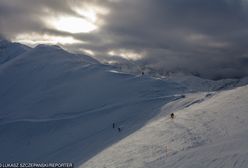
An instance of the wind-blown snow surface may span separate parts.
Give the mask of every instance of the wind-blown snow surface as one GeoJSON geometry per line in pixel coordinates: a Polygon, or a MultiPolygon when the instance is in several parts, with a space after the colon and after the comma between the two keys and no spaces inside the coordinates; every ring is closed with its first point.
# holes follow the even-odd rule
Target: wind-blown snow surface
{"type": "Polygon", "coordinates": [[[40,45],[33,49],[29,48],[23,50],[22,44],[6,42],[7,48],[1,58],[11,58],[0,65],[0,162],[73,162],[76,167],[93,168],[120,168],[124,167],[145,168],[177,168],[181,167],[190,168],[234,167],[245,168],[248,164],[248,125],[248,86],[243,86],[248,82],[248,78],[240,80],[233,80],[211,81],[192,76],[178,75],[161,79],[157,79],[146,76],[136,76],[119,72],[111,66],[101,64],[93,58],[83,55],[70,54],[57,46],[40,45]],[[175,119],[169,119],[169,113],[175,113],[175,119]],[[117,127],[122,128],[119,133],[117,127]],[[114,122],[116,127],[112,128],[114,122]],[[5,53],[10,53],[10,57],[5,53]]]}
{"type": "Polygon", "coordinates": [[[143,126],[145,123],[158,113],[161,106],[165,103],[180,97],[177,93],[181,92],[185,89],[176,83],[158,80],[144,76],[135,76],[112,71],[111,67],[100,64],[96,61],[85,56],[81,56],[68,53],[56,46],[49,46],[41,45],[24,53],[0,66],[0,145],[0,162],[56,162],[60,161],[73,162],[77,166],[84,162],[102,150],[143,126]],[[120,133],[111,127],[114,121],[122,130],[120,133]]]}

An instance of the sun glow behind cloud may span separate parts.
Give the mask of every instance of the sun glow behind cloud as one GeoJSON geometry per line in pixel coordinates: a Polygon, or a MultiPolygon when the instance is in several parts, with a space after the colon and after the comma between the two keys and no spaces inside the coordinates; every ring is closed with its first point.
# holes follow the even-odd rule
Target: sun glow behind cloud
{"type": "MultiPolygon", "coordinates": [[[[105,22],[103,20],[100,16],[107,15],[109,12],[106,8],[100,7],[88,4],[80,5],[80,4],[76,6],[72,6],[72,10],[75,11],[76,15],[61,14],[57,15],[48,10],[44,12],[51,15],[44,15],[41,19],[45,24],[48,29],[54,29],[58,31],[69,33],[67,36],[52,35],[35,33],[27,34],[24,33],[17,35],[13,41],[21,42],[31,46],[34,46],[39,43],[44,44],[63,44],[61,45],[80,43],[85,43],[82,41],[77,40],[72,36],[74,35],[70,36],[70,34],[85,33],[94,33],[94,31],[100,29],[101,25],[105,22]]],[[[93,55],[91,51],[91,55],[93,55]]]]}
{"type": "Polygon", "coordinates": [[[101,7],[93,6],[88,6],[80,7],[76,6],[72,9],[80,16],[62,16],[52,17],[46,21],[51,28],[55,28],[57,30],[72,33],[89,33],[99,28],[103,22],[99,17],[99,15],[105,15],[109,13],[110,12],[106,9],[101,7]]]}
{"type": "Polygon", "coordinates": [[[94,24],[83,18],[67,16],[63,17],[55,18],[49,20],[51,26],[60,31],[63,31],[71,33],[87,33],[92,31],[98,28],[97,27],[95,24],[94,24]]]}

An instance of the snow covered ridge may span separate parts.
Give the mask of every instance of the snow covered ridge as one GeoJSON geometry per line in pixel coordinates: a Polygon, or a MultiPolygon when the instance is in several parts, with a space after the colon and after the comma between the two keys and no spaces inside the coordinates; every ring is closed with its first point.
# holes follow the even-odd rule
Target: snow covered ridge
{"type": "MultiPolygon", "coordinates": [[[[216,82],[189,76],[176,76],[168,78],[155,78],[144,75],[132,75],[122,72],[110,65],[103,65],[96,60],[88,56],[69,53],[58,46],[37,45],[37,47],[28,49],[15,55],[9,60],[0,65],[0,150],[0,163],[13,162],[72,162],[77,167],[135,167],[216,167],[220,166],[243,167],[247,164],[247,128],[247,96],[248,89],[246,85],[248,79],[243,79],[238,81],[226,80],[216,82]],[[176,116],[173,120],[169,118],[169,114],[173,112],[176,116]]],[[[12,43],[8,43],[8,52],[12,51],[12,43]]]]}

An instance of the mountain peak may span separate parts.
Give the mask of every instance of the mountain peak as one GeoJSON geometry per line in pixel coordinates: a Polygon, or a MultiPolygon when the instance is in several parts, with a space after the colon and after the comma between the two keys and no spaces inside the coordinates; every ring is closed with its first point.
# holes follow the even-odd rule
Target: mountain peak
{"type": "Polygon", "coordinates": [[[36,48],[49,48],[58,49],[62,49],[60,46],[56,45],[40,44],[35,47],[36,48]]]}
{"type": "Polygon", "coordinates": [[[1,38],[0,36],[0,65],[9,61],[10,60],[11,60],[19,55],[20,55],[29,50],[31,48],[27,46],[19,43],[12,42],[4,38],[1,38]]]}

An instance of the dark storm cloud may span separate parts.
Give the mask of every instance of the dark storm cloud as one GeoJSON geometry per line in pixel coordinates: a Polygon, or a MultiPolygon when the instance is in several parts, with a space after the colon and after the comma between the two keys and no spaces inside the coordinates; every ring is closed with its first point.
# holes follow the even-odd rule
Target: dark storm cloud
{"type": "Polygon", "coordinates": [[[28,32],[37,32],[41,34],[45,34],[61,36],[71,36],[79,40],[84,41],[84,43],[67,45],[66,47],[73,50],[82,49],[86,49],[94,51],[97,57],[102,60],[106,59],[109,51],[114,50],[125,50],[140,53],[145,53],[142,59],[134,62],[135,64],[148,67],[164,73],[174,71],[184,71],[200,75],[208,78],[237,77],[241,77],[248,74],[248,4],[248,0],[217,0],[213,1],[205,0],[107,0],[82,1],[64,0],[54,0],[50,1],[46,0],[39,1],[31,0],[2,0],[0,3],[0,22],[1,34],[11,38],[21,33],[28,32]],[[41,19],[42,16],[55,15],[78,15],[73,9],[71,4],[80,3],[91,3],[99,6],[103,6],[109,9],[109,15],[100,16],[105,22],[98,30],[91,33],[84,33],[72,34],[51,29],[45,26],[41,19]]]}
{"type": "Polygon", "coordinates": [[[233,77],[239,77],[248,74],[247,62],[241,61],[247,59],[248,26],[247,1],[225,0],[208,1],[206,0],[157,0],[151,1],[142,0],[138,1],[126,1],[121,4],[116,4],[112,11],[114,14],[106,17],[110,24],[106,24],[105,30],[115,34],[115,44],[119,44],[120,48],[134,49],[139,50],[147,50],[145,58],[136,63],[144,63],[149,67],[163,71],[186,71],[201,75],[210,78],[233,77]]]}

